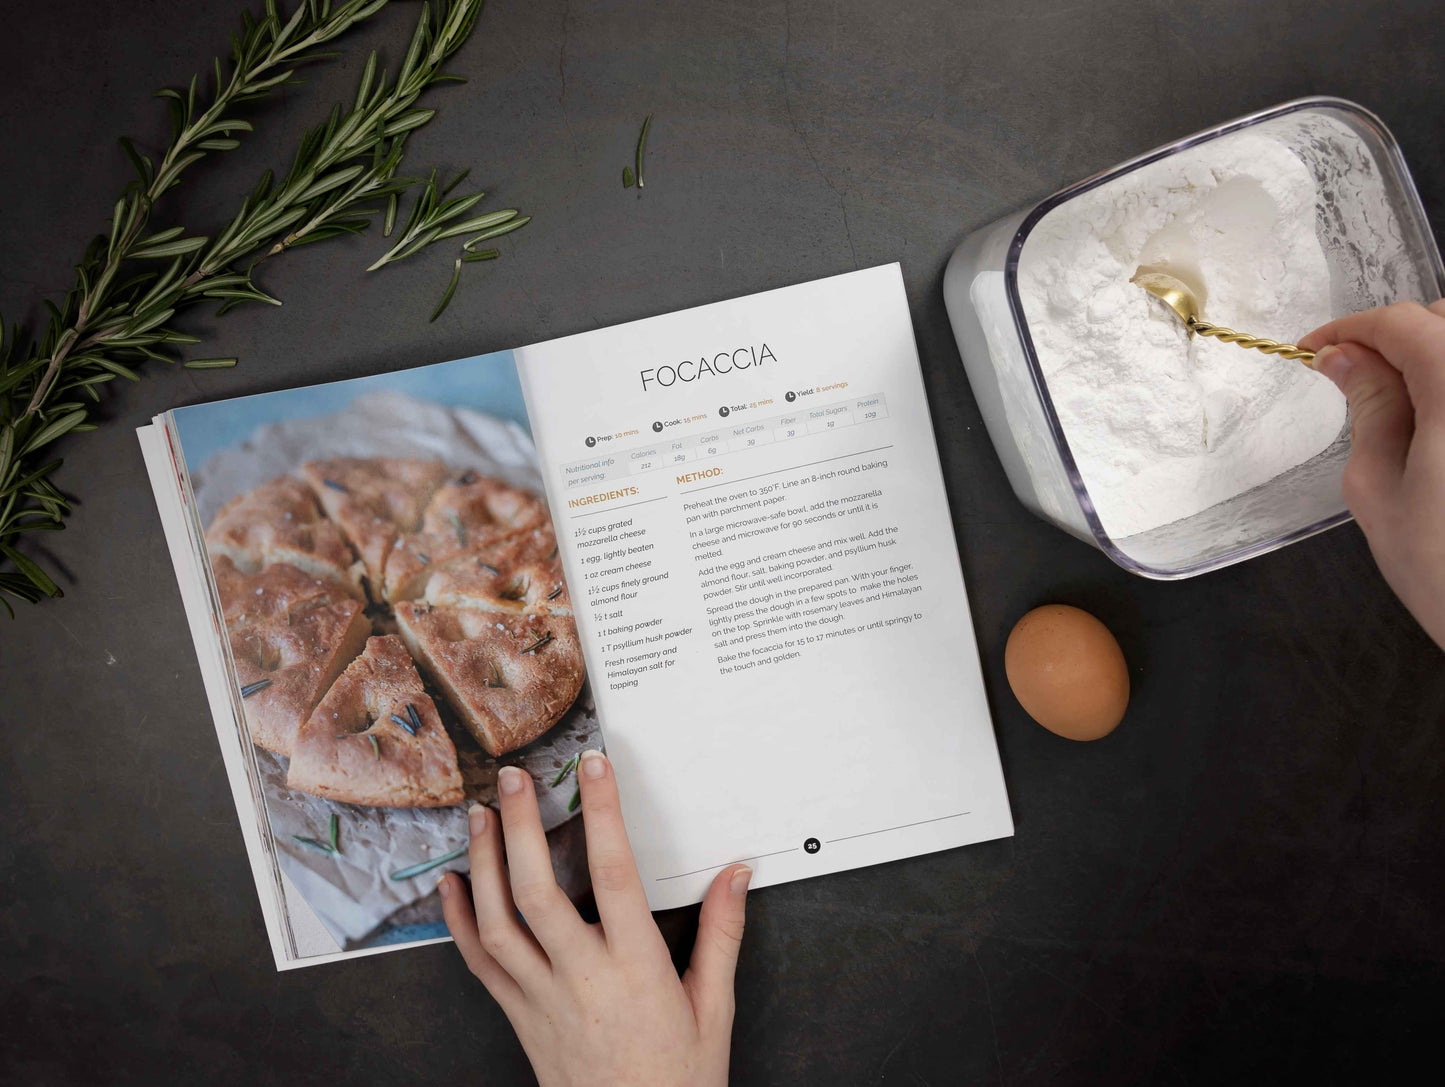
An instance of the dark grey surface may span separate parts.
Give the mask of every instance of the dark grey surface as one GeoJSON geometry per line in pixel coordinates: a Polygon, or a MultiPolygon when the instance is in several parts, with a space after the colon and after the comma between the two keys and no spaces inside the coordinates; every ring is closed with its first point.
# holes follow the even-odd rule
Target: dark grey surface
{"type": "MultiPolygon", "coordinates": [[[[1186,132],[1304,93],[1339,93],[1378,111],[1399,137],[1435,223],[1445,223],[1445,147],[1440,133],[1445,28],[1436,3],[1231,2],[1199,15],[1174,4],[1024,0],[1008,3],[585,4],[493,2],[456,68],[473,82],[436,93],[440,116],[413,141],[410,165],[460,167],[536,220],[504,243],[504,260],[472,268],[451,310],[433,326],[425,320],[450,271],[446,254],[364,276],[379,239],[312,247],[273,262],[262,277],[288,304],[192,320],[209,354],[240,354],[239,369],[205,374],[156,367],[112,399],[105,428],[64,442],[62,484],[84,500],[53,552],[70,573],[66,596],[0,625],[0,865],[5,873],[0,936],[0,1080],[19,1083],[519,1083],[530,1076],[506,1022],[448,945],[278,975],[274,970],[183,615],[132,430],[168,406],[439,361],[889,261],[904,267],[1018,830],[1015,839],[763,891],[753,898],[739,981],[733,1081],[746,1084],[1207,1082],[1354,1081],[1437,1038],[1445,1020],[1444,661],[1382,585],[1354,526],[1184,584],[1139,581],[1023,511],[1006,486],[959,365],[939,292],[944,259],[965,232],[1069,182],[1186,132]],[[1050,600],[1090,607],[1117,632],[1132,667],[1136,695],[1123,728],[1096,745],[1069,745],[1025,720],[1002,679],[1002,640],[1024,609],[1050,600]],[[641,116],[656,111],[644,200],[619,187],[641,116]]],[[[234,2],[108,4],[56,0],[7,10],[0,65],[6,170],[0,180],[0,300],[33,317],[105,217],[127,173],[114,137],[127,132],[154,147],[165,127],[151,90],[202,69],[234,23],[234,2]]],[[[262,165],[282,165],[299,131],[350,90],[370,43],[398,57],[413,10],[399,4],[300,87],[253,111],[259,129],[226,170],[197,169],[172,205],[193,230],[214,229],[262,165]]],[[[687,950],[693,913],[661,918],[675,948],[687,950]]]]}

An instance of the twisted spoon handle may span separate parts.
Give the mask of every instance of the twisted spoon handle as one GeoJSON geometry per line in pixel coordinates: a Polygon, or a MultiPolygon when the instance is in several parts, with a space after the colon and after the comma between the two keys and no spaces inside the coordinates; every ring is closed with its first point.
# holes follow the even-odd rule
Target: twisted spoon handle
{"type": "Polygon", "coordinates": [[[1236,344],[1244,348],[1256,349],[1266,354],[1277,355],[1285,359],[1298,360],[1313,369],[1314,352],[1304,350],[1293,344],[1283,343],[1265,338],[1256,337],[1191,317],[1188,322],[1188,327],[1191,332],[1219,339],[1223,342],[1236,344]]]}

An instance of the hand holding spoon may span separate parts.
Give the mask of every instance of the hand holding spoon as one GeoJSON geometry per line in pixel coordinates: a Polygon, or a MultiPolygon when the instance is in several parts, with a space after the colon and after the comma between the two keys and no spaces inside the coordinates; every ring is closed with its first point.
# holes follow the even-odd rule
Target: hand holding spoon
{"type": "Polygon", "coordinates": [[[1315,354],[1290,343],[1284,343],[1239,332],[1201,320],[1199,316],[1199,304],[1194,294],[1183,281],[1167,273],[1140,269],[1130,280],[1164,303],[1184,324],[1191,334],[1196,333],[1287,359],[1298,360],[1313,370],[1315,354]]]}

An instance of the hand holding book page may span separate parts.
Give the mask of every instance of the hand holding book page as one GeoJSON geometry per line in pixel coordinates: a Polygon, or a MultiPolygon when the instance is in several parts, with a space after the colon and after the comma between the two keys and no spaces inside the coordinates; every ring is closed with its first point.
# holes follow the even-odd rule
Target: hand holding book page
{"type": "Polygon", "coordinates": [[[505,1011],[543,1087],[572,1087],[623,1082],[660,1087],[726,1087],[734,1004],[733,983],[751,869],[741,863],[726,866],[713,878],[703,906],[689,970],[679,979],[648,905],[623,826],[616,781],[606,756],[588,749],[577,767],[590,870],[601,924],[586,924],[556,882],[540,820],[534,782],[525,772],[505,767],[499,781],[501,817],[481,804],[470,809],[470,886],[456,874],[444,874],[439,884],[447,926],[467,964],[505,1011]]]}

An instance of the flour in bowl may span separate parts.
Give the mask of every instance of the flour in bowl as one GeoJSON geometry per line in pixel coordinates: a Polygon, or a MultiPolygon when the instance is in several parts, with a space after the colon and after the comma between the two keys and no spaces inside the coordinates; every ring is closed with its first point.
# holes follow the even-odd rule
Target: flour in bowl
{"type": "Polygon", "coordinates": [[[1022,247],[1018,279],[1025,318],[1064,433],[1104,529],[1118,539],[1187,517],[1267,481],[1318,454],[1338,436],[1346,420],[1345,400],[1327,379],[1302,365],[1203,337],[1189,337],[1176,317],[1129,280],[1141,264],[1164,264],[1203,289],[1202,318],[1268,338],[1293,341],[1330,318],[1330,271],[1316,231],[1317,186],[1309,169],[1286,145],[1265,134],[1245,132],[1227,136],[1148,165],[1069,201],[1045,215],[1022,247]]]}

